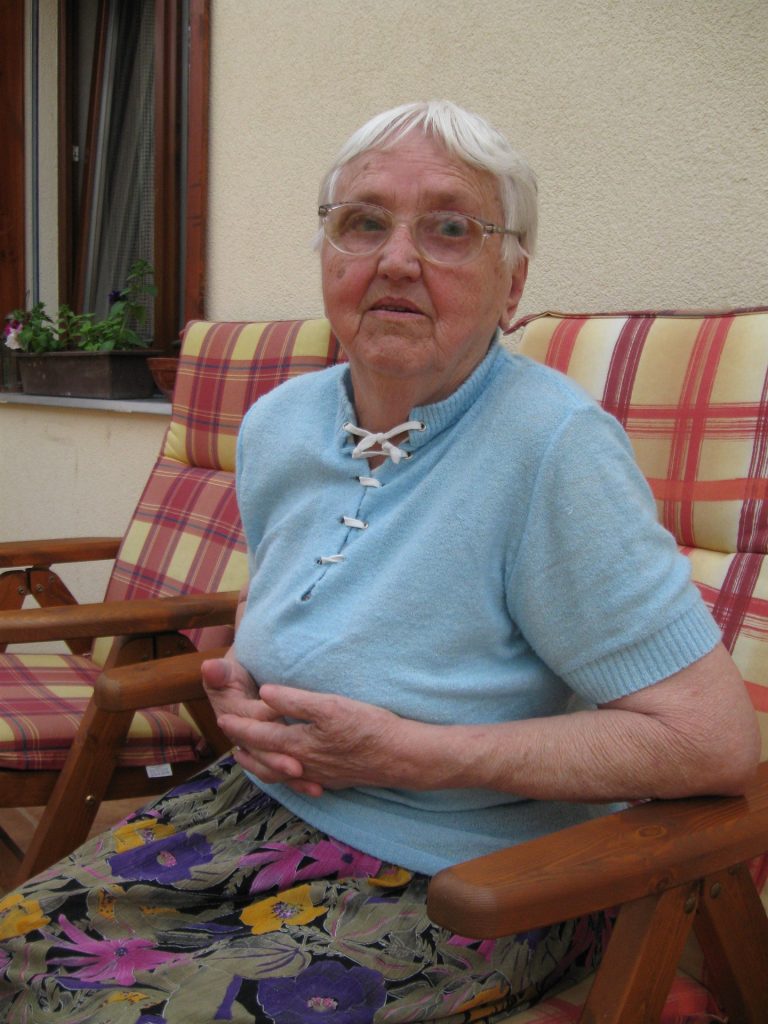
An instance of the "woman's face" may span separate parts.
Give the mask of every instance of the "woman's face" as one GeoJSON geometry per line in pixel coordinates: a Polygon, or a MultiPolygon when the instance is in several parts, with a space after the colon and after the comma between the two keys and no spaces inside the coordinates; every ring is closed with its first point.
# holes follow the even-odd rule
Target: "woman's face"
{"type": "MultiPolygon", "coordinates": [[[[423,259],[415,248],[407,224],[398,223],[384,246],[369,257],[342,254],[324,240],[322,250],[322,280],[326,313],[350,360],[356,397],[360,388],[376,388],[399,379],[413,397],[413,405],[439,401],[455,391],[485,355],[497,324],[507,325],[519,301],[528,268],[525,259],[513,270],[501,259],[499,235],[487,237],[477,258],[457,266],[436,265],[423,259]]],[[[503,223],[501,205],[493,177],[457,159],[431,137],[413,133],[388,150],[373,150],[352,160],[342,171],[334,198],[336,202],[365,201],[390,209],[400,223],[431,210],[452,210],[498,224],[503,223]]]]}

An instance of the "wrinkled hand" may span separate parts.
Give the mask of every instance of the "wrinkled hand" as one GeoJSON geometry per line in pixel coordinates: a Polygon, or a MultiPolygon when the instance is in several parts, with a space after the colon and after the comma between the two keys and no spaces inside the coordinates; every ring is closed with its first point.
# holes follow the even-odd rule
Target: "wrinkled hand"
{"type": "Polygon", "coordinates": [[[201,672],[205,690],[217,716],[225,713],[240,714],[247,714],[251,703],[255,702],[258,697],[258,688],[255,682],[244,667],[232,657],[208,660],[202,663],[201,672]]]}
{"type": "Polygon", "coordinates": [[[355,786],[374,786],[423,788],[423,774],[405,753],[418,747],[417,738],[410,733],[423,727],[376,706],[335,695],[321,694],[265,683],[260,687],[258,700],[238,698],[218,719],[220,727],[241,749],[234,754],[240,764],[264,782],[287,784],[297,792],[318,797],[326,789],[332,790],[355,786]]]}

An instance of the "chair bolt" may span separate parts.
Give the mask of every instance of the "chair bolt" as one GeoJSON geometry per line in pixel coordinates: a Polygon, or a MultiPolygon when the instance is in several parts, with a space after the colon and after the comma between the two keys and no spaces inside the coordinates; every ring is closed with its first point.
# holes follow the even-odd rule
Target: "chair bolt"
{"type": "Polygon", "coordinates": [[[716,899],[719,897],[722,891],[722,887],[720,883],[716,881],[712,886],[710,890],[710,894],[711,898],[716,899]]]}
{"type": "Polygon", "coordinates": [[[684,912],[688,914],[692,913],[696,908],[696,904],[697,900],[695,895],[690,895],[687,899],[684,905],[684,912]]]}
{"type": "Polygon", "coordinates": [[[96,798],[94,794],[89,794],[85,796],[84,801],[86,805],[90,806],[96,803],[96,798]]]}

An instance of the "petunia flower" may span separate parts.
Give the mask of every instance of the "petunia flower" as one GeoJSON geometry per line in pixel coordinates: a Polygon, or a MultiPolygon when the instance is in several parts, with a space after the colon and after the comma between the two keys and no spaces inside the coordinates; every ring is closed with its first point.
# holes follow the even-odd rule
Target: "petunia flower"
{"type": "Polygon", "coordinates": [[[20,350],[22,346],[18,338],[22,325],[17,321],[12,321],[4,328],[5,340],[5,344],[9,349],[16,350],[20,350]]]}
{"type": "Polygon", "coordinates": [[[70,947],[60,939],[54,941],[68,953],[84,954],[73,956],[69,955],[49,959],[50,964],[59,964],[69,968],[78,967],[83,969],[70,972],[81,981],[94,983],[109,982],[124,986],[135,983],[135,972],[151,970],[165,964],[175,963],[188,958],[176,954],[160,952],[146,939],[93,939],[62,916],[58,919],[60,927],[72,942],[70,947]]]}
{"type": "Polygon", "coordinates": [[[210,862],[213,858],[211,846],[202,835],[181,832],[114,854],[107,860],[114,875],[132,880],[155,881],[162,883],[171,883],[190,878],[193,867],[210,862]]]}
{"type": "Polygon", "coordinates": [[[299,925],[307,923],[326,913],[328,908],[315,906],[311,901],[309,885],[305,884],[285,891],[274,897],[261,900],[244,909],[240,916],[243,923],[250,926],[253,934],[258,935],[278,930],[285,925],[299,925]]]}
{"type": "Polygon", "coordinates": [[[0,941],[40,929],[50,922],[50,918],[43,914],[40,903],[36,900],[28,900],[18,893],[11,893],[0,900],[0,941]]]}
{"type": "Polygon", "coordinates": [[[275,978],[262,980],[258,986],[257,999],[267,1015],[277,1024],[317,1024],[318,1018],[326,1014],[332,1017],[333,1024],[371,1024],[377,1010],[384,1005],[386,994],[383,976],[377,971],[361,966],[346,967],[335,961],[317,961],[293,978],[275,978]]]}

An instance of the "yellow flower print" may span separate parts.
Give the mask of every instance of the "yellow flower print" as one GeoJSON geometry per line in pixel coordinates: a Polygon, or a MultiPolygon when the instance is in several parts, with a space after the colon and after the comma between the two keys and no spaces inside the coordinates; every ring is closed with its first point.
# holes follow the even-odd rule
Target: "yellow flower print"
{"type": "Polygon", "coordinates": [[[0,900],[0,940],[22,935],[41,928],[50,922],[50,918],[44,915],[38,901],[25,899],[18,893],[13,893],[0,900]]]}
{"type": "Polygon", "coordinates": [[[276,896],[258,901],[245,909],[240,916],[243,923],[250,926],[253,934],[258,935],[278,930],[287,924],[294,925],[305,924],[326,913],[328,908],[315,906],[310,899],[310,886],[306,884],[281,892],[276,896]]]}
{"type": "Polygon", "coordinates": [[[114,832],[115,840],[115,851],[119,853],[139,847],[174,834],[176,830],[173,825],[160,822],[153,818],[142,818],[116,828],[114,832]]]}
{"type": "Polygon", "coordinates": [[[468,1014],[469,1021],[478,1021],[485,1018],[503,1007],[509,993],[509,985],[502,983],[490,989],[484,990],[455,1008],[454,1013],[459,1014],[468,1014]]]}
{"type": "Polygon", "coordinates": [[[395,865],[384,865],[376,877],[369,877],[368,882],[371,886],[382,888],[400,888],[409,884],[413,877],[413,873],[405,869],[395,865]]]}
{"type": "Polygon", "coordinates": [[[136,1004],[149,1001],[147,994],[140,992],[135,992],[121,991],[109,995],[106,1000],[107,1004],[126,1002],[136,1004]]]}

